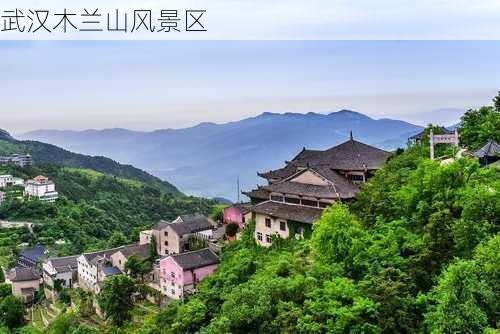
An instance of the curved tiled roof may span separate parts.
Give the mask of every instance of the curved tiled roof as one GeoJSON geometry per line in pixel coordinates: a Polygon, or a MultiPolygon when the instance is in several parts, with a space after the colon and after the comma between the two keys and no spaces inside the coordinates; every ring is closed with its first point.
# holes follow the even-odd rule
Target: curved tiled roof
{"type": "Polygon", "coordinates": [[[480,158],[487,157],[497,157],[500,153],[500,145],[493,140],[491,138],[485,145],[478,150],[474,152],[473,151],[473,155],[480,158]]]}
{"type": "Polygon", "coordinates": [[[271,201],[265,201],[267,202],[260,203],[252,207],[253,212],[259,213],[275,217],[299,222],[312,224],[320,218],[323,211],[323,209],[289,204],[282,203],[271,201]]]}

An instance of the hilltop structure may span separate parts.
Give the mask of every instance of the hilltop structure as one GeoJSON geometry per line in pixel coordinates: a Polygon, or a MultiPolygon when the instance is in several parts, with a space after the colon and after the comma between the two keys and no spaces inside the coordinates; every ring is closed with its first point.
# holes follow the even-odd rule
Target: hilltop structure
{"type": "Polygon", "coordinates": [[[25,194],[30,197],[35,197],[42,201],[50,202],[54,202],[58,197],[58,192],[56,191],[54,182],[48,179],[47,177],[40,175],[31,180],[26,181],[25,186],[25,194]]]}
{"type": "Polygon", "coordinates": [[[0,156],[0,165],[13,165],[21,167],[28,167],[32,166],[33,162],[31,155],[27,154],[26,155],[18,154],[12,154],[14,155],[0,156]]]}
{"type": "Polygon", "coordinates": [[[256,219],[255,238],[258,243],[264,246],[269,246],[272,242],[272,235],[278,235],[283,238],[291,236],[301,237],[310,230],[311,224],[320,217],[324,208],[337,201],[348,201],[353,199],[359,190],[359,185],[363,183],[379,169],[389,157],[391,153],[354,140],[351,133],[349,140],[341,144],[326,150],[309,150],[305,148],[282,168],[257,174],[267,180],[268,184],[251,191],[242,193],[249,197],[253,205],[248,210],[245,220],[256,219]]]}

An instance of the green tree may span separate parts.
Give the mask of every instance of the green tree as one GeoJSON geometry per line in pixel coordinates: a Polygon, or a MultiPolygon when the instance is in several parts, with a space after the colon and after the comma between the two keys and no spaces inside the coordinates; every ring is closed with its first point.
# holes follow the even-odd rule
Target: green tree
{"type": "Polygon", "coordinates": [[[151,241],[149,247],[149,259],[152,263],[153,262],[158,258],[157,243],[156,237],[153,234],[151,237],[151,241]]]}
{"type": "Polygon", "coordinates": [[[4,324],[11,329],[13,329],[21,326],[24,322],[25,307],[23,302],[18,298],[12,295],[9,295],[2,300],[0,304],[0,321],[4,324]]]}
{"type": "Polygon", "coordinates": [[[148,260],[144,260],[140,258],[134,254],[129,257],[126,262],[124,268],[126,273],[128,273],[132,278],[138,279],[142,282],[144,280],[144,276],[150,273],[152,269],[152,265],[148,260]]]}
{"type": "Polygon", "coordinates": [[[430,312],[426,314],[426,321],[429,328],[432,333],[454,333],[458,332],[473,333],[480,333],[488,326],[488,315],[481,305],[491,303],[495,297],[490,287],[481,280],[477,265],[473,262],[469,261],[459,261],[449,266],[440,278],[437,286],[434,291],[433,299],[438,303],[430,312]]]}
{"type": "Polygon", "coordinates": [[[354,266],[354,257],[365,247],[364,240],[366,234],[356,217],[350,213],[348,207],[342,204],[336,203],[325,210],[321,218],[315,223],[311,240],[311,244],[312,252],[316,260],[324,264],[335,263],[341,263],[349,274],[353,274],[354,266]]]}
{"type": "Polygon", "coordinates": [[[230,237],[234,237],[237,233],[239,229],[239,228],[238,224],[234,223],[230,223],[226,225],[226,230],[225,228],[226,234],[226,235],[230,237]]]}
{"type": "Polygon", "coordinates": [[[492,139],[498,142],[500,141],[500,111],[497,105],[499,102],[499,96],[497,96],[495,100],[495,107],[485,106],[478,109],[469,109],[462,117],[459,131],[461,143],[471,149],[477,149],[486,143],[487,140],[492,139]]]}
{"type": "Polygon", "coordinates": [[[221,224],[222,222],[223,224],[224,216],[224,208],[228,207],[225,205],[217,205],[215,206],[214,206],[212,211],[210,215],[211,219],[221,224]]]}
{"type": "Polygon", "coordinates": [[[132,299],[132,295],[136,290],[134,280],[124,275],[118,275],[116,276],[112,276],[105,280],[102,290],[98,296],[98,303],[104,313],[106,318],[110,320],[114,324],[120,326],[131,319],[131,311],[134,305],[132,299]]]}
{"type": "Polygon", "coordinates": [[[124,245],[128,243],[128,240],[125,235],[121,232],[115,231],[111,236],[108,242],[108,247],[111,248],[118,247],[124,245]]]}

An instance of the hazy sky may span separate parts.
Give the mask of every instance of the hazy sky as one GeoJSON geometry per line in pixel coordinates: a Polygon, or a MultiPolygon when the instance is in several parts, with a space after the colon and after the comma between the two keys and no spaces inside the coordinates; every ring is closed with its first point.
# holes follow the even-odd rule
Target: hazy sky
{"type": "Polygon", "coordinates": [[[421,124],[436,121],[448,124],[456,121],[460,110],[488,103],[500,88],[500,42],[403,42],[281,41],[196,41],[142,41],[128,42],[64,41],[10,42],[4,41],[0,43],[0,127],[17,133],[40,128],[76,129],[121,127],[144,130],[185,127],[204,121],[223,122],[235,120],[265,112],[328,112],[344,108],[358,111],[374,117],[398,118],[421,124]]]}

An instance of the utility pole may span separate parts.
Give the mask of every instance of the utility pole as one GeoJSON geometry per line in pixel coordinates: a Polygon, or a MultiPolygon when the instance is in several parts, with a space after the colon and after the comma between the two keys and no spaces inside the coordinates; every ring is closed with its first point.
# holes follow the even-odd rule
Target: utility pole
{"type": "Polygon", "coordinates": [[[237,181],[237,203],[240,203],[240,183],[239,176],[238,174],[237,181]]]}

